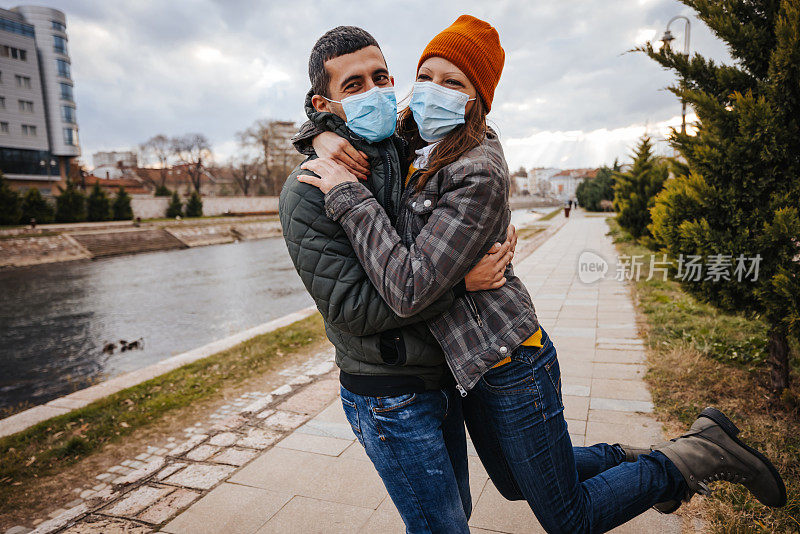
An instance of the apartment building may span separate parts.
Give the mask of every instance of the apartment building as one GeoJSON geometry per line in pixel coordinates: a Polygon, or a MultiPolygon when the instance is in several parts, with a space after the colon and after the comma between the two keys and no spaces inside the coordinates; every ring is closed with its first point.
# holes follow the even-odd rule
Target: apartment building
{"type": "Polygon", "coordinates": [[[71,160],[80,154],[70,58],[67,45],[66,18],[63,12],[52,8],[26,5],[6,10],[0,8],[0,168],[12,187],[21,191],[35,186],[45,194],[57,194],[56,185],[63,185],[68,175],[71,160]]]}

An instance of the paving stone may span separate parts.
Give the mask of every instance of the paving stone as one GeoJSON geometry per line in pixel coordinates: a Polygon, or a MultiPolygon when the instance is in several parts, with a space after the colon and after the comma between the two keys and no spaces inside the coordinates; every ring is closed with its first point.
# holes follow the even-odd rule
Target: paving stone
{"type": "Polygon", "coordinates": [[[274,447],[242,468],[231,477],[230,482],[269,489],[280,487],[280,491],[318,499],[374,509],[378,506],[387,494],[386,490],[373,465],[365,462],[274,447]]]}
{"type": "Polygon", "coordinates": [[[105,483],[101,483],[94,486],[93,487],[94,490],[99,491],[100,491],[107,488],[109,485],[105,483]]]}
{"type": "Polygon", "coordinates": [[[259,449],[265,449],[273,444],[282,437],[281,433],[266,429],[250,428],[245,436],[239,439],[239,441],[235,444],[240,447],[259,449]]]}
{"type": "Polygon", "coordinates": [[[469,522],[470,526],[512,534],[544,533],[526,501],[507,501],[494,486],[491,482],[487,483],[475,506],[469,522]]]}
{"type": "MultiPolygon", "coordinates": [[[[227,483],[223,483],[199,500],[186,511],[175,518],[161,529],[173,534],[251,534],[262,525],[288,502],[293,496],[289,494],[285,494],[259,488],[227,483]]],[[[300,532],[295,529],[288,532],[300,532]]]]}
{"type": "Polygon", "coordinates": [[[111,504],[102,510],[103,514],[107,515],[120,516],[132,518],[160,499],[164,497],[176,489],[168,486],[156,486],[146,485],[135,489],[129,493],[119,501],[111,504]]]}
{"type": "Polygon", "coordinates": [[[99,480],[103,481],[113,477],[113,474],[111,473],[106,472],[100,474],[95,477],[98,481],[99,480]]]}
{"type": "Polygon", "coordinates": [[[259,454],[257,451],[250,449],[246,449],[226,448],[212,458],[211,461],[218,463],[227,464],[237,466],[242,466],[259,454]]]}
{"type": "Polygon", "coordinates": [[[86,489],[80,493],[80,498],[85,499],[87,499],[96,493],[97,493],[95,490],[91,489],[86,489]]]}
{"type": "Polygon", "coordinates": [[[104,517],[97,515],[91,515],[79,523],[62,532],[62,534],[145,534],[153,531],[150,527],[126,519],[111,517],[104,517]]]}
{"type": "Polygon", "coordinates": [[[255,416],[259,419],[264,419],[270,416],[275,413],[275,409],[266,409],[255,416]]]}
{"type": "Polygon", "coordinates": [[[591,400],[591,408],[599,410],[607,410],[627,412],[634,412],[651,413],[653,410],[653,403],[646,401],[611,399],[592,397],[591,400]]]}
{"type": "Polygon", "coordinates": [[[332,437],[318,436],[305,434],[293,433],[279,442],[276,446],[291,449],[333,456],[338,456],[351,444],[353,440],[346,440],[332,437]]]}
{"type": "Polygon", "coordinates": [[[196,461],[202,461],[207,459],[220,450],[220,448],[212,445],[204,444],[200,445],[185,455],[185,458],[196,461]]]}
{"type": "Polygon", "coordinates": [[[184,462],[175,462],[169,464],[156,474],[155,479],[159,480],[163,480],[168,477],[174,473],[187,466],[188,464],[184,462]]]}
{"type": "Polygon", "coordinates": [[[172,457],[176,457],[186,453],[204,441],[208,436],[204,434],[198,434],[190,438],[182,443],[178,445],[168,452],[167,456],[172,457]]]}
{"type": "Polygon", "coordinates": [[[311,382],[312,378],[306,375],[299,375],[291,380],[288,385],[294,386],[307,384],[311,382]]]}
{"type": "Polygon", "coordinates": [[[589,386],[572,384],[562,384],[562,394],[583,397],[589,397],[591,389],[589,386]]]}
{"type": "Polygon", "coordinates": [[[227,430],[233,430],[238,428],[242,426],[247,422],[246,418],[239,414],[234,414],[214,424],[210,429],[214,431],[227,430]]]}
{"type": "Polygon", "coordinates": [[[319,436],[325,436],[347,440],[351,440],[355,438],[351,425],[348,423],[330,422],[321,420],[314,418],[298,428],[294,433],[303,434],[307,434],[319,436]]]}
{"type": "Polygon", "coordinates": [[[141,461],[147,461],[150,457],[150,455],[146,453],[143,453],[136,456],[135,459],[141,461]]]}
{"type": "Polygon", "coordinates": [[[54,518],[60,515],[65,512],[66,512],[66,508],[58,508],[48,513],[48,517],[53,518],[54,518]]]}
{"type": "Polygon", "coordinates": [[[637,446],[649,446],[664,441],[661,432],[661,425],[654,421],[646,425],[632,423],[620,424],[604,423],[590,421],[587,423],[586,436],[586,442],[591,444],[598,443],[622,443],[637,446]]]}
{"type": "Polygon", "coordinates": [[[286,385],[281,386],[272,391],[271,395],[280,396],[285,395],[291,392],[292,391],[292,387],[290,385],[286,384],[286,385]]]}
{"type": "Polygon", "coordinates": [[[646,359],[645,351],[641,350],[626,349],[620,350],[605,349],[599,347],[595,352],[594,362],[619,363],[645,363],[646,359]]]}
{"type": "Polygon", "coordinates": [[[312,369],[308,370],[306,374],[313,376],[317,376],[325,374],[333,370],[336,365],[332,362],[325,361],[313,367],[312,369]]]}
{"type": "Polygon", "coordinates": [[[231,432],[224,432],[214,436],[209,440],[209,444],[217,446],[221,446],[226,447],[232,445],[239,439],[239,435],[235,433],[231,432]]]}
{"type": "Polygon", "coordinates": [[[267,395],[267,396],[257,399],[245,407],[242,411],[242,413],[257,413],[262,411],[268,406],[272,403],[273,399],[272,395],[267,395]]]}
{"type": "Polygon", "coordinates": [[[215,465],[193,464],[165,479],[165,483],[173,484],[201,490],[209,489],[230,475],[236,468],[232,466],[222,465],[215,465]]]}
{"type": "Polygon", "coordinates": [[[115,485],[124,485],[131,484],[149,476],[154,473],[160,470],[166,463],[164,459],[159,457],[160,458],[155,458],[145,465],[140,469],[134,471],[115,481],[115,485]]]}
{"type": "Polygon", "coordinates": [[[27,534],[33,530],[25,526],[17,525],[5,531],[5,534],[27,534]]]}
{"type": "Polygon", "coordinates": [[[137,517],[138,520],[154,524],[160,524],[170,519],[200,497],[202,493],[183,488],[179,488],[174,491],[151,506],[142,511],[137,517]]]}
{"type": "Polygon", "coordinates": [[[373,510],[355,506],[303,497],[296,496],[258,530],[254,534],[284,534],[288,532],[312,532],[322,534],[349,534],[353,532],[360,531],[360,527],[372,516],[373,510]]]}
{"type": "Polygon", "coordinates": [[[565,418],[583,420],[587,420],[590,398],[588,397],[581,397],[566,395],[562,396],[565,409],[565,418]]]}
{"type": "Polygon", "coordinates": [[[640,380],[623,380],[594,378],[592,381],[592,393],[594,397],[617,399],[627,400],[650,401],[652,400],[651,394],[645,383],[640,380]]]}
{"type": "Polygon", "coordinates": [[[340,388],[340,384],[338,380],[320,380],[304,389],[300,392],[293,395],[276,407],[280,411],[287,411],[311,415],[318,413],[322,410],[338,395],[340,388]]]}
{"type": "Polygon", "coordinates": [[[78,518],[88,512],[89,508],[88,504],[85,503],[69,509],[55,518],[46,521],[40,522],[32,532],[34,534],[50,534],[65,527],[78,518]]]}
{"type": "Polygon", "coordinates": [[[78,505],[82,504],[83,500],[79,498],[71,500],[63,506],[68,509],[78,505]]]}
{"type": "Polygon", "coordinates": [[[307,415],[281,411],[280,410],[264,420],[264,425],[277,430],[284,431],[292,430],[297,427],[308,419],[307,415]]]}
{"type": "Polygon", "coordinates": [[[595,363],[594,368],[594,373],[593,378],[604,378],[624,380],[642,380],[646,373],[647,369],[646,365],[636,364],[608,363],[595,363]]]}

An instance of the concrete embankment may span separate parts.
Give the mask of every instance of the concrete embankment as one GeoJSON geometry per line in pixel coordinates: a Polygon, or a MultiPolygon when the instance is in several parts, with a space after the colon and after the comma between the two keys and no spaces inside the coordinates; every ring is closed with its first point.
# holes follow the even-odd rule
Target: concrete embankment
{"type": "Polygon", "coordinates": [[[0,235],[0,267],[15,267],[118,255],[193,247],[280,236],[281,230],[278,221],[273,218],[254,221],[244,217],[191,221],[146,223],[139,227],[132,227],[130,222],[122,223],[101,223],[70,225],[48,225],[26,235],[18,229],[11,229],[0,235]]]}

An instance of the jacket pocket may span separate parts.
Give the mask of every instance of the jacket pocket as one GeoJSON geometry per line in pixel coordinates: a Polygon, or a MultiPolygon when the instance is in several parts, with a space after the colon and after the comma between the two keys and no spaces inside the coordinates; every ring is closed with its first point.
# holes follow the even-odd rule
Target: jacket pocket
{"type": "Polygon", "coordinates": [[[406,364],[407,356],[405,342],[403,334],[400,329],[391,329],[381,333],[379,342],[381,358],[385,364],[393,366],[401,366],[406,364]]]}

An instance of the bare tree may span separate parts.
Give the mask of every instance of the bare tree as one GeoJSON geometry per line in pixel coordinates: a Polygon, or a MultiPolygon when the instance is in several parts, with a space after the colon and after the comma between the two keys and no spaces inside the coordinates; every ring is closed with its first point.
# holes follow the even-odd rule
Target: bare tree
{"type": "Polygon", "coordinates": [[[157,184],[147,176],[140,177],[155,187],[159,186],[162,188],[166,187],[167,171],[167,167],[172,151],[172,140],[162,134],[158,134],[139,145],[139,151],[145,161],[156,163],[160,170],[160,184],[157,184]]]}
{"type": "Polygon", "coordinates": [[[258,119],[252,126],[237,134],[239,140],[243,147],[251,147],[261,152],[261,169],[265,194],[272,195],[278,194],[290,171],[305,158],[296,152],[291,144],[291,138],[296,131],[296,124],[290,121],[282,121],[267,119],[258,119]]]}
{"type": "Polygon", "coordinates": [[[241,153],[231,158],[228,163],[228,167],[227,171],[230,175],[234,183],[245,197],[249,194],[261,177],[261,163],[260,158],[245,153],[241,153]]]}
{"type": "Polygon", "coordinates": [[[204,159],[208,162],[212,156],[211,147],[209,141],[203,134],[195,133],[191,133],[171,139],[170,146],[171,152],[175,157],[180,165],[184,165],[191,185],[198,194],[201,192],[201,187],[202,177],[204,173],[204,159]]]}

